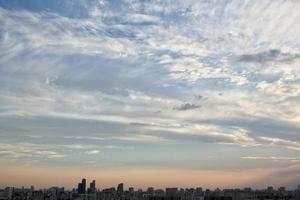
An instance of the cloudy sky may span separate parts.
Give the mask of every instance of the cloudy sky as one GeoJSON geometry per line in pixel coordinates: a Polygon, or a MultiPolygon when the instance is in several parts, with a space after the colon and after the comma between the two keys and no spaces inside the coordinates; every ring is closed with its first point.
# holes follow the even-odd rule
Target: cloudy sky
{"type": "Polygon", "coordinates": [[[185,187],[196,186],[215,188],[252,186],[260,189],[268,185],[296,187],[300,180],[300,2],[296,0],[221,0],[152,0],[148,1],[128,0],[0,0],[0,181],[0,185],[25,186],[33,184],[39,187],[58,185],[73,187],[83,177],[96,179],[98,187],[109,187],[123,181],[128,185],[143,187],[150,185],[158,187],[173,186],[185,187]]]}

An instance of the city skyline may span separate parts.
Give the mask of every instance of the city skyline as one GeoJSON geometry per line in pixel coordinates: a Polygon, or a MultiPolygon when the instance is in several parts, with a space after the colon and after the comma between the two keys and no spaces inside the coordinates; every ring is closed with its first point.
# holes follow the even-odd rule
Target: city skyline
{"type": "Polygon", "coordinates": [[[89,188],[87,184],[88,180],[84,178],[78,183],[78,187],[70,190],[60,186],[55,186],[48,188],[38,189],[33,186],[27,188],[5,187],[4,189],[0,188],[0,198],[3,200],[23,200],[30,199],[41,200],[39,199],[48,200],[123,200],[265,200],[296,200],[300,199],[300,185],[295,189],[290,190],[283,187],[275,188],[272,186],[259,190],[248,187],[242,188],[231,188],[223,189],[217,188],[212,190],[200,187],[182,188],[175,187],[157,188],[150,186],[146,189],[137,189],[133,187],[124,188],[124,183],[119,183],[116,187],[102,188],[104,189],[97,188],[95,180],[91,181],[89,188]]]}
{"type": "Polygon", "coordinates": [[[48,187],[37,187],[34,185],[29,183],[25,186],[20,186],[6,185],[2,187],[0,187],[0,189],[9,188],[38,190],[42,190],[52,188],[63,188],[68,191],[73,190],[77,190],[78,194],[93,193],[97,191],[101,191],[114,188],[116,192],[122,192],[122,193],[126,191],[133,190],[132,189],[136,191],[139,190],[146,191],[150,189],[159,190],[165,190],[168,188],[177,188],[178,190],[182,189],[201,188],[201,190],[208,190],[212,191],[217,190],[238,189],[255,190],[282,190],[280,189],[287,190],[300,190],[300,185],[296,185],[298,186],[294,188],[287,188],[284,186],[274,187],[274,185],[266,185],[265,187],[259,188],[255,188],[248,186],[246,186],[242,188],[237,187],[233,188],[222,188],[218,187],[212,188],[205,188],[200,185],[196,185],[188,187],[179,187],[175,185],[168,186],[164,187],[153,187],[153,185],[148,185],[144,187],[139,187],[137,186],[133,187],[133,185],[127,185],[126,183],[120,182],[113,185],[106,186],[97,184],[95,183],[99,183],[94,179],[90,179],[82,178],[82,179],[79,183],[77,179],[77,187],[75,183],[74,185],[70,187],[66,187],[63,185],[55,184],[57,185],[52,185],[48,187]]]}
{"type": "Polygon", "coordinates": [[[0,188],[8,185],[46,187],[59,184],[71,187],[83,177],[95,180],[105,188],[123,182],[133,186],[143,188],[150,185],[159,188],[176,186],[185,188],[199,185],[205,188],[264,188],[269,185],[276,187],[296,188],[300,181],[300,1],[294,0],[211,0],[0,0],[0,188]]]}

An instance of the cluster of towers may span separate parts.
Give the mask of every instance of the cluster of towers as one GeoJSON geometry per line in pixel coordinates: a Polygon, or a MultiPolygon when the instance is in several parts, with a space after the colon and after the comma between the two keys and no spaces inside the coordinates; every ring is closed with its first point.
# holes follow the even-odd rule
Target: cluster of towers
{"type": "Polygon", "coordinates": [[[96,183],[94,179],[90,184],[90,186],[87,191],[86,184],[86,179],[82,179],[81,183],[78,183],[78,192],[79,194],[83,194],[93,192],[97,191],[96,190],[96,183]]]}

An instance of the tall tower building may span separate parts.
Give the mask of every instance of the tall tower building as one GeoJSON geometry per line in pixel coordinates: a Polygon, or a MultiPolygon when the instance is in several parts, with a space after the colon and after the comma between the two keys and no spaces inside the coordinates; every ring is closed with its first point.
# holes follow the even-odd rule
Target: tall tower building
{"type": "Polygon", "coordinates": [[[82,187],[83,193],[86,193],[86,179],[82,179],[82,187]]]}
{"type": "Polygon", "coordinates": [[[124,187],[123,189],[124,185],[125,184],[122,183],[118,184],[117,191],[118,194],[122,194],[124,189],[124,187]]]}
{"type": "Polygon", "coordinates": [[[94,179],[90,184],[90,190],[91,192],[95,192],[96,190],[96,184],[94,179]]]}
{"type": "Polygon", "coordinates": [[[85,194],[86,192],[86,179],[84,179],[86,178],[82,179],[81,183],[78,184],[78,193],[81,194],[85,194]]]}
{"type": "Polygon", "coordinates": [[[77,190],[79,194],[82,194],[82,184],[80,183],[78,183],[78,187],[77,190]]]}

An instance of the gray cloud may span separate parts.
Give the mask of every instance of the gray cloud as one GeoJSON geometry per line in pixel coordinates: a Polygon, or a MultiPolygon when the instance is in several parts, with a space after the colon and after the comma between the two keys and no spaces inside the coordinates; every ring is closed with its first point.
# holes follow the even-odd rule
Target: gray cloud
{"type": "Polygon", "coordinates": [[[279,49],[269,49],[271,50],[263,51],[258,53],[250,54],[244,54],[239,57],[238,61],[240,62],[259,63],[265,63],[274,61],[281,62],[291,62],[295,60],[296,59],[300,58],[300,54],[286,53],[281,52],[279,49]]]}
{"type": "Polygon", "coordinates": [[[190,103],[184,103],[176,107],[174,107],[174,110],[184,111],[187,110],[191,110],[196,109],[201,107],[201,106],[196,104],[190,103]]]}

